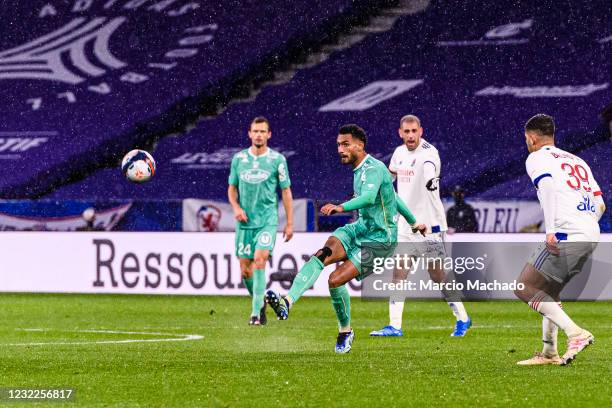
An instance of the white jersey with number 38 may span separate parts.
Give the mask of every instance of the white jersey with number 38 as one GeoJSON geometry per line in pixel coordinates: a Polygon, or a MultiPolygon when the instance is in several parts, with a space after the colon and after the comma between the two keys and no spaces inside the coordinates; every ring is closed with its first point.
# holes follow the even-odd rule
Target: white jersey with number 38
{"type": "MultiPolygon", "coordinates": [[[[587,163],[579,157],[554,146],[545,146],[527,156],[526,170],[537,190],[540,181],[547,177],[551,177],[554,184],[554,193],[555,201],[554,214],[545,214],[545,217],[553,216],[555,233],[568,241],[587,241],[598,242],[600,231],[598,223],[597,210],[594,197],[601,196],[602,193],[587,163]]],[[[542,204],[542,194],[538,189],[538,198],[542,204]]]]}

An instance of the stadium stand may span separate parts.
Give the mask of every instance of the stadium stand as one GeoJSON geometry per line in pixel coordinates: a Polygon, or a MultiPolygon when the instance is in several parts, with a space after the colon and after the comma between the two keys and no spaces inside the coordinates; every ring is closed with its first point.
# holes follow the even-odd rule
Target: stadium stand
{"type": "MultiPolygon", "coordinates": [[[[88,126],[52,138],[54,148],[44,152],[46,161],[42,173],[23,162],[4,161],[13,168],[2,189],[5,197],[96,200],[103,199],[179,199],[196,197],[225,201],[227,171],[232,154],[248,145],[246,129],[251,118],[262,114],[272,121],[273,138],[270,145],[288,156],[295,197],[324,200],[343,200],[351,194],[350,183],[338,182],[351,173],[337,162],[335,143],[336,128],[347,121],[361,124],[369,133],[369,152],[386,161],[400,141],[396,132],[399,117],[410,112],[422,117],[426,138],[439,149],[443,163],[441,192],[447,197],[456,184],[466,187],[473,199],[498,200],[534,200],[536,195],[524,172],[525,150],[522,127],[527,118],[541,111],[556,117],[558,145],[584,157],[591,165],[609,201],[610,176],[606,163],[612,144],[598,114],[610,101],[609,23],[612,12],[605,1],[590,2],[588,7],[574,7],[570,1],[516,2],[403,2],[414,7],[384,13],[384,2],[371,9],[356,2],[336,1],[333,8],[318,2],[306,11],[296,8],[278,15],[259,10],[261,18],[276,27],[265,36],[249,39],[250,12],[259,9],[252,2],[237,14],[232,6],[221,8],[214,20],[220,27],[240,25],[243,31],[224,37],[215,33],[213,60],[219,63],[204,71],[185,67],[185,77],[132,97],[123,96],[124,105],[119,104],[112,115],[104,117],[104,108],[93,124],[83,119],[79,124],[88,126]],[[159,167],[154,183],[135,185],[124,181],[116,165],[128,145],[148,148],[157,139],[153,152],[159,167]],[[317,36],[326,31],[327,44],[322,51],[314,43],[299,63],[284,67],[256,64],[279,48],[287,52],[317,36]],[[371,23],[356,33],[343,32],[337,22],[350,13],[368,23],[381,9],[384,17],[394,16],[394,24],[381,28],[371,23]],[[213,106],[197,98],[211,89],[201,84],[230,77],[241,91],[214,93],[213,106]],[[299,30],[278,24],[307,12],[313,16],[299,30]],[[238,49],[249,49],[248,41],[255,40],[257,50],[236,61],[235,39],[247,40],[238,49]],[[198,115],[212,115],[185,132],[175,130],[198,115]],[[238,80],[237,70],[249,78],[276,77],[282,79],[266,86],[263,80],[238,80]],[[68,172],[71,178],[83,180],[69,183],[62,166],[82,171],[78,174],[68,172]],[[92,172],[92,164],[112,167],[92,172]],[[170,103],[180,98],[180,109],[170,103]],[[160,107],[152,113],[147,106],[160,107]],[[125,133],[130,126],[137,131],[125,133]]],[[[83,103],[81,113],[67,118],[65,104],[52,114],[44,111],[36,123],[70,122],[95,109],[95,99],[83,103]]],[[[27,120],[32,111],[19,117],[27,120]]]]}
{"type": "Polygon", "coordinates": [[[280,0],[266,1],[219,1],[202,3],[157,1],[51,2],[38,0],[30,2],[6,1],[1,9],[2,21],[9,21],[0,30],[0,77],[3,87],[0,151],[4,176],[0,182],[0,190],[2,198],[35,198],[72,179],[83,177],[97,168],[115,165],[118,157],[134,146],[150,145],[161,136],[181,131],[200,116],[214,113],[230,100],[246,95],[255,84],[273,78],[274,72],[320,46],[342,31],[348,23],[355,25],[392,1],[331,0],[295,3],[280,0]]]}
{"type": "Polygon", "coordinates": [[[443,162],[443,194],[459,184],[469,189],[473,197],[490,199],[535,198],[533,190],[526,188],[517,194],[514,183],[525,184],[524,167],[525,151],[522,126],[533,113],[545,111],[557,119],[559,145],[581,154],[594,165],[594,173],[609,185],[602,156],[612,148],[600,126],[599,112],[610,100],[609,78],[610,62],[604,51],[611,46],[603,41],[610,11],[604,2],[593,2],[588,9],[571,8],[568,2],[539,2],[535,4],[518,4],[507,2],[475,2],[459,7],[455,1],[431,4],[423,13],[403,16],[390,31],[370,35],[357,45],[334,53],[320,65],[302,70],[287,84],[267,87],[251,102],[234,104],[216,118],[202,122],[188,134],[161,140],[155,151],[160,170],[156,183],[142,188],[119,182],[120,174],[114,169],[104,170],[82,182],[60,188],[48,197],[93,197],[105,185],[105,193],[120,199],[129,197],[156,198],[161,194],[172,198],[199,197],[224,199],[228,163],[232,153],[246,145],[246,128],[251,117],[264,114],[272,121],[273,135],[272,146],[288,155],[294,179],[294,190],[297,197],[344,199],[350,192],[350,183],[338,183],[337,178],[350,173],[337,162],[334,143],[336,130],[343,122],[355,122],[364,126],[370,135],[369,150],[381,158],[387,158],[399,141],[396,131],[398,119],[409,111],[422,117],[427,139],[439,148],[443,162]],[[576,26],[568,33],[560,22],[567,24],[567,9],[576,26]],[[358,90],[363,92],[352,98],[341,99],[358,90]],[[335,106],[323,108],[334,100],[341,100],[335,106]]]}

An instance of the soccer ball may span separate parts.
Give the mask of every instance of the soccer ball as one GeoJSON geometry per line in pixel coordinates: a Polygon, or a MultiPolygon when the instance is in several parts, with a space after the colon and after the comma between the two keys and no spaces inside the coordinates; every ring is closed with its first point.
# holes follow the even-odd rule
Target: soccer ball
{"type": "Polygon", "coordinates": [[[121,168],[123,173],[127,179],[133,182],[140,183],[146,182],[155,174],[156,166],[154,159],[149,153],[143,150],[135,149],[127,153],[123,158],[121,168]]]}

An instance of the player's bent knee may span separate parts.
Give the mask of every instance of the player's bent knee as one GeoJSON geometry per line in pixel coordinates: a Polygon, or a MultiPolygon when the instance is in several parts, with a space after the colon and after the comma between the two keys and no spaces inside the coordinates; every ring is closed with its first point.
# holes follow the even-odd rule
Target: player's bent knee
{"type": "Polygon", "coordinates": [[[240,267],[241,277],[243,278],[247,278],[251,277],[252,274],[251,269],[251,264],[246,262],[241,261],[240,263],[240,267]]]}
{"type": "Polygon", "coordinates": [[[252,276],[252,272],[250,267],[245,267],[247,268],[241,268],[241,277],[244,278],[249,278],[252,276]]]}
{"type": "Polygon", "coordinates": [[[325,246],[324,247],[317,251],[315,255],[322,263],[325,263],[325,259],[330,256],[332,255],[332,251],[329,247],[325,246]]]}
{"type": "Polygon", "coordinates": [[[254,268],[257,269],[264,269],[267,261],[267,257],[255,257],[254,260],[254,268]]]}
{"type": "Polygon", "coordinates": [[[522,298],[522,296],[523,292],[519,289],[518,288],[513,291],[515,296],[520,299],[522,298]]]}
{"type": "Polygon", "coordinates": [[[520,288],[518,287],[513,291],[515,296],[521,300],[525,301],[523,302],[528,302],[529,300],[529,289],[530,289],[526,284],[519,281],[518,283],[517,281],[517,286],[519,286],[518,284],[522,283],[522,285],[520,285],[520,288]]]}
{"type": "Polygon", "coordinates": [[[345,282],[342,281],[339,275],[337,275],[331,274],[328,279],[328,287],[331,288],[336,288],[342,286],[345,282]]]}

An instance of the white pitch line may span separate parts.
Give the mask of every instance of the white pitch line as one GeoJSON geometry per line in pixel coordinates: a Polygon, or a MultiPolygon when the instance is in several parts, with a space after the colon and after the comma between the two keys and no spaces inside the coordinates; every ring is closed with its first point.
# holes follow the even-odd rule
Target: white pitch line
{"type": "Polygon", "coordinates": [[[160,342],[167,342],[190,341],[203,339],[204,337],[200,335],[188,334],[180,334],[149,332],[120,331],[116,330],[96,330],[92,329],[84,330],[55,330],[36,328],[30,328],[26,329],[16,329],[17,331],[36,332],[49,332],[54,331],[61,332],[84,333],[124,334],[133,335],[166,336],[174,336],[170,338],[160,339],[136,339],[114,340],[89,341],[73,342],[40,342],[18,343],[0,343],[0,346],[33,346],[56,345],[78,345],[101,344],[118,344],[137,343],[160,342]]]}

